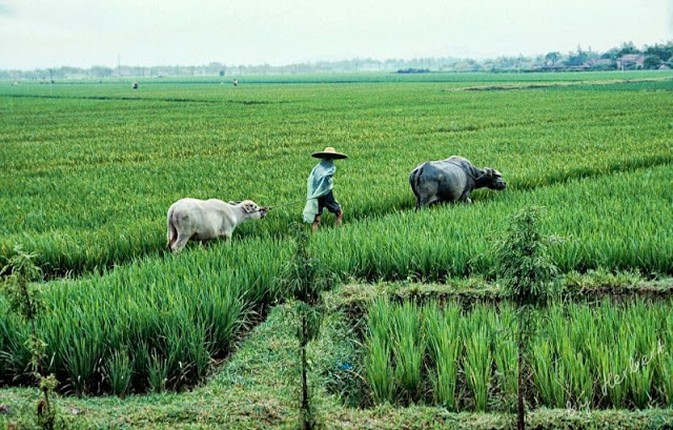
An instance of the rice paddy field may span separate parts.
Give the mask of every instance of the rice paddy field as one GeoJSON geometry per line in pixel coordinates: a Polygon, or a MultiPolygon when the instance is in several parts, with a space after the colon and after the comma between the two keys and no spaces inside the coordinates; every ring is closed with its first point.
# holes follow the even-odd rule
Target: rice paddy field
{"type": "MultiPolygon", "coordinates": [[[[350,156],[336,165],[335,195],[345,210],[344,226],[335,229],[332,216],[326,214],[323,228],[311,236],[309,248],[340,284],[353,284],[364,290],[382,282],[417,291],[430,283],[449,290],[460,281],[469,295],[488,287],[498,292],[491,249],[505,234],[509,217],[524,207],[541,206],[540,233],[560,239],[549,252],[565,283],[597,272],[630,288],[589,300],[571,292],[537,318],[528,404],[541,428],[561,428],[586,411],[588,422],[613,422],[605,413],[624,413],[631,429],[673,425],[673,333],[670,290],[644,296],[637,286],[667,281],[673,274],[673,72],[596,73],[259,76],[240,79],[236,88],[223,79],[147,80],[135,91],[124,81],[0,84],[0,265],[5,265],[18,249],[34,253],[45,279],[37,284],[45,305],[36,326],[46,344],[47,370],[56,376],[62,401],[89,412],[68,417],[70,426],[86,428],[236,428],[293,427],[296,406],[281,369],[295,358],[282,274],[296,246],[291,226],[300,223],[307,175],[317,161],[309,155],[330,145],[350,156]],[[178,256],[166,252],[166,210],[181,197],[251,200],[273,208],[265,219],[240,224],[230,242],[191,243],[178,256]],[[407,176],[419,162],[463,155],[476,165],[497,168],[509,185],[505,191],[476,190],[472,205],[444,205],[417,212],[407,176]],[[227,396],[226,392],[238,393],[221,406],[199,396],[227,396]],[[251,413],[239,400],[244,397],[269,413],[251,413]],[[260,370],[245,359],[279,366],[260,370]],[[166,417],[182,407],[193,414],[166,417]],[[138,416],[139,421],[125,422],[123,416],[138,416]]],[[[426,428],[464,419],[475,428],[509,428],[517,388],[513,306],[502,300],[440,299],[427,290],[427,300],[396,300],[385,295],[364,301],[357,318],[336,310],[315,349],[315,381],[322,406],[340,421],[325,421],[330,428],[426,428]]],[[[29,326],[9,310],[9,302],[2,296],[0,306],[0,402],[12,408],[0,420],[11,425],[31,395],[29,326]]]]}

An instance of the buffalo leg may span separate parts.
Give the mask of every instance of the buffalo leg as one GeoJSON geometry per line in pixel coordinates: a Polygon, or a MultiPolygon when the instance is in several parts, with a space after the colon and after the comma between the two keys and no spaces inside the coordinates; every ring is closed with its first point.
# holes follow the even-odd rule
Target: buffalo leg
{"type": "Polygon", "coordinates": [[[190,238],[189,236],[178,234],[178,236],[177,240],[173,243],[171,247],[173,252],[175,253],[179,253],[186,245],[190,238]]]}

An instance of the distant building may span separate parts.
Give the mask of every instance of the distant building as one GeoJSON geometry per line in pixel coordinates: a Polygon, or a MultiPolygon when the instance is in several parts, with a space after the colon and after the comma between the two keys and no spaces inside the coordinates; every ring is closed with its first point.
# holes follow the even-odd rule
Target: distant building
{"type": "Polygon", "coordinates": [[[644,66],[645,56],[641,54],[626,54],[616,60],[617,64],[617,69],[622,70],[642,69],[644,66]]]}

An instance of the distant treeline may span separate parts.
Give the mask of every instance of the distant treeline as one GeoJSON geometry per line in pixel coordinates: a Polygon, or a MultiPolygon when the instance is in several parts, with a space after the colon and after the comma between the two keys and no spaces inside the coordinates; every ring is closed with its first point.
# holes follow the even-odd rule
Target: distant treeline
{"type": "Polygon", "coordinates": [[[578,46],[577,50],[566,54],[551,52],[533,57],[518,56],[512,57],[505,56],[492,59],[480,60],[450,57],[435,57],[417,58],[409,60],[401,59],[378,60],[369,58],[338,61],[323,61],[277,66],[267,64],[255,65],[228,65],[218,62],[197,66],[127,66],[121,65],[117,67],[95,66],[88,68],[64,67],[32,70],[0,70],[0,79],[13,81],[30,80],[49,82],[66,79],[91,79],[104,80],[117,78],[200,77],[208,76],[233,77],[248,75],[359,72],[421,73],[440,72],[476,72],[547,71],[652,69],[673,68],[673,40],[663,44],[647,45],[640,49],[630,42],[601,53],[590,50],[584,50],[578,46]]]}

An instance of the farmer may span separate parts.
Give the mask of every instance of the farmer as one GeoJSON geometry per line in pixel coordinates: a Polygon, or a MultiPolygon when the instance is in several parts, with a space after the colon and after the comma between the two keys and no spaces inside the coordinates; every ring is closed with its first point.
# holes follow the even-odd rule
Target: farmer
{"type": "Polygon", "coordinates": [[[347,155],[335,151],[334,147],[327,147],[322,151],[313,153],[312,157],[321,159],[321,162],[314,167],[307,179],[307,201],[303,213],[303,218],[306,223],[312,224],[312,230],[317,231],[320,226],[322,213],[324,208],[336,215],[336,226],[340,225],[343,218],[343,211],[333,194],[333,176],[337,170],[333,160],[340,159],[346,159],[347,155]]]}

